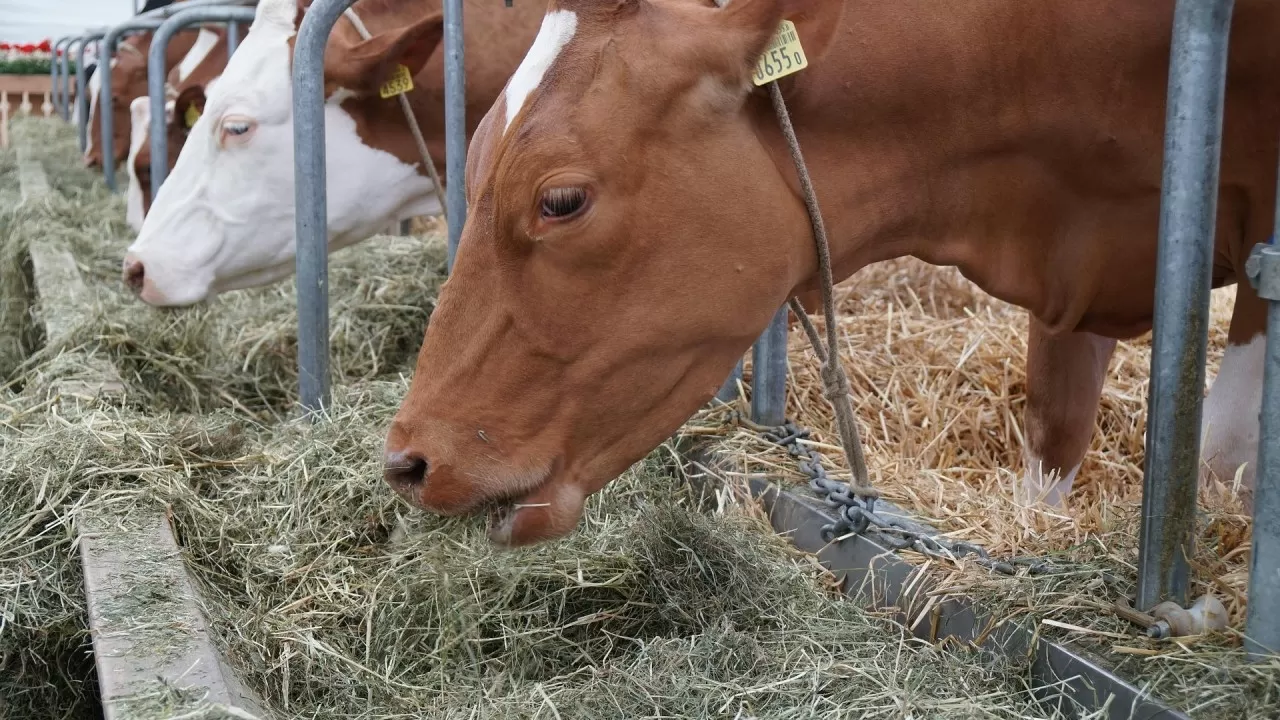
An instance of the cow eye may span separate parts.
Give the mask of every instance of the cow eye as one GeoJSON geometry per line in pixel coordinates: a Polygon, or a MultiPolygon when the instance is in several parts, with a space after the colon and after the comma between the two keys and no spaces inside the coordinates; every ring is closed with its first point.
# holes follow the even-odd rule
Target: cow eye
{"type": "Polygon", "coordinates": [[[543,192],[541,203],[541,214],[544,219],[551,220],[562,220],[570,217],[580,212],[587,204],[588,195],[585,189],[581,187],[555,187],[547,189],[543,192]]]}
{"type": "Polygon", "coordinates": [[[246,141],[256,127],[256,122],[251,118],[240,115],[231,115],[222,120],[220,141],[224,144],[234,139],[238,144],[246,141]]]}

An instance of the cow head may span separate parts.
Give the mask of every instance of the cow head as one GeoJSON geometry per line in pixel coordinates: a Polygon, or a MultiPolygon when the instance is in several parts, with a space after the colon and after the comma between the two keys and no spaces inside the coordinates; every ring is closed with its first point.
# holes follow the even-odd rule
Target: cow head
{"type": "MultiPolygon", "coordinates": [[[[147,55],[154,33],[149,32],[129,37],[120,42],[111,60],[112,105],[109,111],[113,113],[113,154],[118,165],[126,159],[132,135],[131,124],[133,100],[147,95],[147,55]]],[[[102,167],[101,124],[101,110],[98,106],[100,94],[100,82],[96,82],[90,100],[89,128],[84,163],[91,167],[102,167]]],[[[196,31],[185,30],[178,33],[171,39],[166,56],[167,67],[175,66],[192,48],[198,35],[196,31]]]]}
{"type": "MultiPolygon", "coordinates": [[[[125,257],[124,275],[143,301],[156,306],[178,306],[200,302],[219,292],[267,284],[292,273],[295,253],[293,130],[291,76],[293,47],[302,5],[289,0],[262,0],[247,35],[204,101],[204,110],[190,130],[172,171],[146,214],[141,231],[125,257]]],[[[368,237],[395,218],[439,212],[396,98],[382,99],[378,91],[399,63],[416,76],[438,44],[442,30],[441,15],[384,3],[359,3],[354,7],[374,37],[363,41],[349,21],[341,19],[327,46],[325,61],[327,189],[328,224],[331,250],[368,237]],[[386,132],[403,133],[409,141],[385,137],[386,132]],[[383,141],[393,143],[399,154],[384,149],[383,141]]]]}
{"type": "Polygon", "coordinates": [[[406,501],[437,513],[460,514],[490,508],[490,539],[511,547],[566,535],[577,525],[585,499],[655,448],[710,398],[787,297],[816,269],[811,234],[784,146],[772,142],[778,131],[765,94],[750,82],[755,62],[784,17],[795,19],[804,39],[810,22],[778,0],[736,0],[725,9],[687,0],[553,0],[530,52],[472,138],[467,171],[469,211],[455,265],[430,322],[411,385],[386,439],[386,480],[406,501]]]}

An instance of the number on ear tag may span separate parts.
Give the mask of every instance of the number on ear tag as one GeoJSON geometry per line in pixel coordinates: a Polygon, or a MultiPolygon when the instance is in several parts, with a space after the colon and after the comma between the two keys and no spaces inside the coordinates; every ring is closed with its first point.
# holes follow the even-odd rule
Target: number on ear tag
{"type": "Polygon", "coordinates": [[[185,125],[187,129],[191,129],[200,117],[201,114],[194,104],[192,104],[187,106],[184,116],[185,125]]]}
{"type": "Polygon", "coordinates": [[[408,68],[402,65],[397,65],[395,70],[389,79],[380,89],[380,96],[385,99],[400,95],[412,90],[414,86],[408,68]]]}
{"type": "Polygon", "coordinates": [[[761,86],[804,69],[808,66],[808,61],[799,40],[794,24],[789,20],[783,20],[778,30],[757,62],[753,78],[754,85],[761,86]]]}

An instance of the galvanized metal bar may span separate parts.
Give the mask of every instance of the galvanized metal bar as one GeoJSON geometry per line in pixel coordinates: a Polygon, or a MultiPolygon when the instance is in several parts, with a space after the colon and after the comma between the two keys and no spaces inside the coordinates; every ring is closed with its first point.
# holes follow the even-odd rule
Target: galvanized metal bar
{"type": "MultiPolygon", "coordinates": [[[[1255,476],[1252,546],[1247,616],[1244,645],[1252,660],[1262,660],[1270,654],[1280,654],[1280,523],[1280,247],[1270,244],[1261,248],[1260,265],[1269,266],[1258,282],[1259,295],[1268,302],[1268,313],[1258,457],[1255,476]]],[[[1272,240],[1280,236],[1280,184],[1278,186],[1272,240]]]]}
{"type": "MultiPolygon", "coordinates": [[[[86,49],[90,43],[100,43],[106,31],[95,31],[85,35],[79,49],[77,58],[76,79],[77,94],[76,99],[76,114],[78,143],[79,151],[83,154],[87,148],[90,97],[87,88],[87,75],[84,59],[86,49]]],[[[101,71],[100,67],[96,70],[101,71]]]]}
{"type": "Polygon", "coordinates": [[[296,218],[296,256],[300,398],[302,407],[309,412],[319,412],[328,405],[330,393],[327,248],[328,244],[323,65],[325,45],[338,18],[355,0],[315,0],[304,15],[295,42],[292,74],[293,96],[296,218]]]}
{"type": "Polygon", "coordinates": [[[451,273],[467,213],[465,190],[466,142],[465,95],[465,54],[463,24],[463,0],[443,0],[444,35],[443,39],[445,66],[445,99],[446,211],[448,222],[447,269],[451,273]]]}
{"type": "Polygon", "coordinates": [[[103,155],[103,174],[107,186],[112,192],[117,189],[115,173],[114,139],[113,90],[110,68],[117,46],[126,34],[146,30],[156,30],[164,21],[158,18],[135,17],[110,29],[103,38],[99,64],[101,76],[99,105],[101,114],[100,135],[100,145],[103,155]]]}
{"type": "MultiPolygon", "coordinates": [[[[838,579],[842,591],[861,606],[891,612],[917,638],[936,645],[951,637],[964,647],[976,642],[980,647],[1019,662],[1029,661],[1038,702],[1069,717],[1082,716],[1112,720],[1189,720],[1188,716],[1151,696],[1149,690],[1133,685],[1087,654],[1062,642],[1047,640],[1033,626],[992,616],[968,598],[954,594],[936,595],[937,582],[920,575],[920,567],[907,562],[869,532],[831,544],[823,536],[823,528],[836,522],[839,518],[817,498],[784,489],[781,478],[752,476],[746,479],[751,495],[759,499],[773,528],[796,547],[811,554],[838,579]]],[[[736,463],[680,439],[677,445],[686,477],[694,487],[704,488],[728,483],[736,463]]],[[[905,522],[914,531],[937,535],[936,531],[885,500],[879,500],[876,509],[881,515],[905,522]]]]}
{"type": "Polygon", "coordinates": [[[237,48],[240,40],[240,29],[239,22],[228,22],[226,30],[227,48],[228,59],[232,56],[237,48]]]}
{"type": "Polygon", "coordinates": [[[782,425],[785,421],[785,403],[788,362],[787,353],[788,319],[788,307],[784,304],[775,314],[770,324],[753,347],[752,410],[752,421],[758,424],[772,426],[782,425]]]}
{"type": "Polygon", "coordinates": [[[1137,604],[1144,611],[1165,600],[1187,604],[1189,588],[1189,558],[1193,550],[1213,248],[1216,218],[1228,37],[1234,0],[1176,0],[1170,67],[1157,263],[1151,373],[1146,440],[1137,604]]]}
{"type": "Polygon", "coordinates": [[[56,113],[61,113],[58,87],[60,64],[60,46],[71,38],[64,36],[56,39],[51,47],[52,54],[50,65],[50,100],[56,113]]]}
{"type": "Polygon", "coordinates": [[[61,109],[61,116],[64,121],[70,121],[70,104],[71,100],[70,85],[70,56],[74,45],[82,40],[77,36],[69,39],[65,48],[61,61],[61,68],[60,89],[62,98],[61,109]]]}
{"type": "Polygon", "coordinates": [[[239,21],[252,22],[254,15],[254,9],[241,6],[221,5],[202,5],[198,7],[185,8],[171,14],[157,29],[148,52],[148,90],[152,109],[150,126],[152,198],[157,198],[168,171],[168,148],[166,126],[165,99],[166,61],[167,49],[172,37],[185,27],[198,23],[239,21]]]}
{"type": "Polygon", "coordinates": [[[739,398],[739,384],[743,375],[744,363],[742,359],[739,360],[717,393],[715,397],[722,402],[729,403],[739,398]]]}

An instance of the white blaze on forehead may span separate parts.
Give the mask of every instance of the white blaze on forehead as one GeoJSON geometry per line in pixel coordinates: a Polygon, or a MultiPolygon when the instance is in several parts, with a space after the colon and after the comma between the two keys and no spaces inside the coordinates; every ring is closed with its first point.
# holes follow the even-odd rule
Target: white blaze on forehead
{"type": "Polygon", "coordinates": [[[576,32],[577,20],[576,13],[566,10],[555,10],[545,15],[538,34],[523,61],[509,80],[505,91],[506,121],[504,132],[519,113],[528,97],[540,84],[544,75],[576,32]]]}
{"type": "Polygon", "coordinates": [[[219,39],[218,34],[205,28],[201,28],[196,40],[191,49],[180,62],[178,70],[178,83],[183,82],[208,56],[215,46],[219,39]]]}

